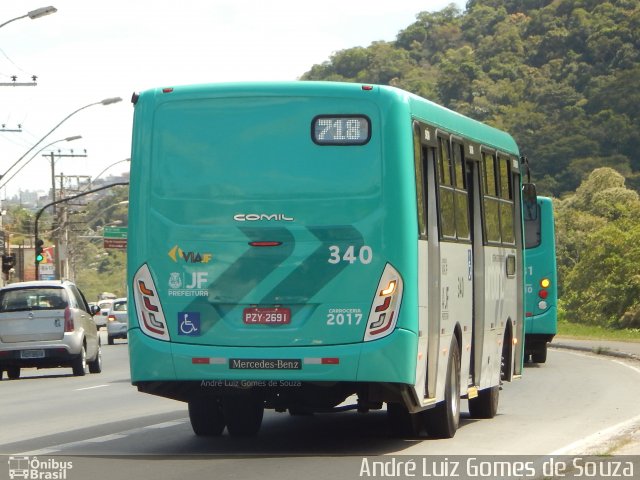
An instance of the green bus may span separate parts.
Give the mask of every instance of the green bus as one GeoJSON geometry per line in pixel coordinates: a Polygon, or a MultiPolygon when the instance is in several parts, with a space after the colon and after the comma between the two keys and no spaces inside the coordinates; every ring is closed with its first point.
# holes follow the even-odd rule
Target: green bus
{"type": "Polygon", "coordinates": [[[159,88],[135,94],[130,187],[128,258],[130,368],[132,383],[142,392],[187,402],[191,425],[196,435],[256,435],[266,409],[295,414],[346,410],[386,410],[392,434],[453,437],[459,425],[461,399],[467,399],[471,417],[492,417],[496,414],[501,383],[521,374],[523,352],[524,283],[521,161],[517,145],[510,135],[394,87],[324,82],[210,84],[159,88]]]}
{"type": "Polygon", "coordinates": [[[558,297],[554,218],[552,200],[547,197],[538,196],[536,202],[524,207],[525,256],[525,360],[530,360],[535,363],[545,363],[547,356],[547,346],[557,333],[557,309],[558,297]]]}

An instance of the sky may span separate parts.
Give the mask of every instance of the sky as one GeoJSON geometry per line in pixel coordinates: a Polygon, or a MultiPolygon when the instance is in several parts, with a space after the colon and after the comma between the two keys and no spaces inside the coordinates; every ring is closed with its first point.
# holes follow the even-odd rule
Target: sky
{"type": "Polygon", "coordinates": [[[57,13],[37,19],[23,18],[0,27],[0,84],[12,83],[12,76],[17,76],[17,82],[30,83],[35,74],[37,86],[0,86],[0,129],[22,132],[0,132],[0,174],[7,174],[0,182],[0,186],[22,166],[27,165],[0,189],[0,200],[30,189],[48,192],[51,185],[51,161],[41,156],[52,151],[67,155],[86,153],[86,157],[66,157],[55,160],[55,175],[85,175],[101,179],[127,171],[129,164],[133,107],[130,101],[132,93],[163,86],[233,81],[296,80],[314,65],[328,60],[334,52],[358,46],[366,47],[376,40],[394,41],[398,32],[414,22],[419,11],[439,11],[452,2],[464,10],[465,0],[395,0],[391,2],[351,2],[344,0],[323,0],[317,3],[294,0],[185,0],[178,1],[118,0],[105,1],[68,0],[22,0],[11,2],[3,1],[0,7],[0,24],[39,8],[53,5],[57,13]],[[73,113],[81,107],[118,96],[123,101],[110,105],[95,105],[73,113]],[[70,142],[62,139],[79,135],[83,138],[70,142]],[[53,142],[57,142],[38,153],[40,149],[53,142]]]}

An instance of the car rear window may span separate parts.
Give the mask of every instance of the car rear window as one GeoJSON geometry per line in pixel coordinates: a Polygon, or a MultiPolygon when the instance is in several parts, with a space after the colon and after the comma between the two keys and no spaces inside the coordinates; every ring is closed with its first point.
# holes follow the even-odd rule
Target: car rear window
{"type": "Polygon", "coordinates": [[[66,308],[68,305],[67,295],[64,289],[60,288],[26,288],[22,289],[11,289],[0,292],[0,312],[42,309],[49,309],[53,310],[66,308]]]}
{"type": "Polygon", "coordinates": [[[126,301],[124,302],[115,302],[113,305],[113,311],[127,311],[127,303],[126,301]]]}

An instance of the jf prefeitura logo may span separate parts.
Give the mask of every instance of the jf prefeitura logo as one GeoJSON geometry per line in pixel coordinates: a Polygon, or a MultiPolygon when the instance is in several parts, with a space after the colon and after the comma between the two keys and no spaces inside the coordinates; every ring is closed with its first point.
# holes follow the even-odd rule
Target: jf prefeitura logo
{"type": "Polygon", "coordinates": [[[54,459],[39,459],[38,457],[18,456],[10,456],[8,460],[9,476],[10,480],[17,479],[44,480],[65,480],[69,478],[68,473],[73,467],[73,462],[69,461],[62,461],[54,459]]]}

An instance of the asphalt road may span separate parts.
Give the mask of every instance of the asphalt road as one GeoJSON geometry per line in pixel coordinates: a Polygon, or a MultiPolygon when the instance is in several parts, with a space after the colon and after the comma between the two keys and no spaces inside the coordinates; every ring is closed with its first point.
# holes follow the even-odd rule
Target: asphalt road
{"type": "MultiPolygon", "coordinates": [[[[21,380],[0,382],[0,455],[61,459],[72,457],[75,470],[70,470],[65,479],[137,478],[158,480],[165,478],[239,478],[288,479],[333,478],[359,478],[363,458],[398,455],[416,457],[427,455],[542,455],[580,452],[588,447],[591,453],[604,453],[607,449],[602,432],[610,433],[640,416],[640,369],[638,363],[566,350],[550,350],[546,364],[527,366],[522,379],[506,385],[501,393],[498,417],[490,420],[472,420],[466,416],[466,401],[462,402],[463,416],[459,430],[454,439],[436,440],[427,438],[403,440],[388,437],[385,411],[364,414],[353,412],[296,417],[267,410],[259,436],[247,439],[231,438],[226,434],[219,438],[203,439],[192,434],[185,404],[139,393],[129,383],[127,343],[121,341],[112,346],[103,345],[104,368],[101,374],[73,377],[70,369],[23,370],[21,380]]],[[[0,480],[8,472],[0,462],[0,480]]]]}

